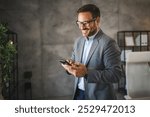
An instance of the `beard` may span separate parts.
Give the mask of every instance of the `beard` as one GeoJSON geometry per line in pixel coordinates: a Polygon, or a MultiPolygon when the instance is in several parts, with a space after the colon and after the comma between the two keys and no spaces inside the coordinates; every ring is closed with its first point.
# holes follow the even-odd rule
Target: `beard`
{"type": "Polygon", "coordinates": [[[88,28],[85,28],[81,30],[81,31],[83,35],[83,36],[88,37],[94,35],[97,31],[97,29],[94,29],[92,30],[88,28]]]}

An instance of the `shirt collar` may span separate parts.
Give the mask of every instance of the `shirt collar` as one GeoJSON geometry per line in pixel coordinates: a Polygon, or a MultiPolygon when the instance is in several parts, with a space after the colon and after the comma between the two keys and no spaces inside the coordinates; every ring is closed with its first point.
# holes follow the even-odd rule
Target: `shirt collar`
{"type": "Polygon", "coordinates": [[[101,29],[98,29],[96,33],[94,35],[87,37],[86,38],[87,42],[89,40],[93,40],[99,31],[101,29]]]}

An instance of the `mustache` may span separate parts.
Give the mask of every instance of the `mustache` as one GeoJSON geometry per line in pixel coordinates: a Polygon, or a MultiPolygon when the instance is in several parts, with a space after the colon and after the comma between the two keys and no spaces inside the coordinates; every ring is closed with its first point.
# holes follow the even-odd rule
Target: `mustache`
{"type": "Polygon", "coordinates": [[[84,30],[90,30],[87,28],[83,28],[85,29],[81,29],[84,30]]]}

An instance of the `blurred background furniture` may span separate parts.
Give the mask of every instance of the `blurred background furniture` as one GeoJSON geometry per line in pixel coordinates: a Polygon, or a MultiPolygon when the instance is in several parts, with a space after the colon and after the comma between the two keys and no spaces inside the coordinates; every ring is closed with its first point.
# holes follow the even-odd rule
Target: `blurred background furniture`
{"type": "Polygon", "coordinates": [[[119,83],[118,84],[118,91],[123,93],[126,94],[126,86],[125,88],[126,84],[126,64],[127,54],[131,52],[135,52],[150,51],[150,30],[143,30],[133,31],[135,30],[130,31],[126,30],[127,31],[121,31],[117,32],[117,42],[121,50],[121,54],[122,68],[123,70],[121,79],[119,83]]]}
{"type": "Polygon", "coordinates": [[[126,82],[127,96],[126,94],[125,99],[150,99],[150,51],[145,51],[141,52],[132,52],[127,54],[126,65],[126,82]]]}

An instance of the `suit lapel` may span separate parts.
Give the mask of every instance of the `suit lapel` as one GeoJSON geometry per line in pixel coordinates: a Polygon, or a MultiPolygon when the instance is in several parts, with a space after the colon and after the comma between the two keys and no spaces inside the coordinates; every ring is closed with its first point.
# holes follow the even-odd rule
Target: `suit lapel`
{"type": "Polygon", "coordinates": [[[103,33],[101,29],[100,29],[98,33],[95,37],[93,41],[93,43],[90,50],[87,60],[85,65],[87,65],[95,50],[98,45],[99,41],[99,40],[101,37],[103,33]]]}
{"type": "Polygon", "coordinates": [[[81,64],[82,60],[82,56],[84,47],[85,41],[84,37],[83,39],[82,39],[80,44],[81,44],[79,48],[78,55],[79,55],[78,62],[80,62],[81,64]]]}
{"type": "Polygon", "coordinates": [[[96,39],[94,39],[89,53],[88,56],[86,63],[86,65],[87,65],[90,59],[96,48],[98,44],[98,40],[96,39]]]}

